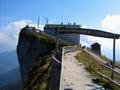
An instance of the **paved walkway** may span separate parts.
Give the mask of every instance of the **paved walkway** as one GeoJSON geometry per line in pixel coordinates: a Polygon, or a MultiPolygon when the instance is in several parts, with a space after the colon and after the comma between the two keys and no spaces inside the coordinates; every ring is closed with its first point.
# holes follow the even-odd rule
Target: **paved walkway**
{"type": "Polygon", "coordinates": [[[92,83],[91,75],[90,77],[89,73],[84,69],[84,65],[83,64],[78,62],[74,56],[78,53],[76,52],[71,52],[66,54],[65,53],[64,60],[64,90],[94,90],[95,87],[93,86],[96,84],[92,83]]]}

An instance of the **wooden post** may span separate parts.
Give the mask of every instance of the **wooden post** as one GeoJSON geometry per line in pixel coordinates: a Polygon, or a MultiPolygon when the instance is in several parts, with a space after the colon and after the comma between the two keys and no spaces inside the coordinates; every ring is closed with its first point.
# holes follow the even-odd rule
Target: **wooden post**
{"type": "Polygon", "coordinates": [[[59,32],[57,27],[56,30],[57,34],[56,39],[56,57],[58,60],[57,56],[59,47],[59,32]]]}
{"type": "MultiPolygon", "coordinates": [[[[80,41],[79,46],[80,51],[81,49],[81,37],[79,37],[79,43],[80,41]]],[[[80,33],[79,35],[81,35],[80,33]]]]}
{"type": "Polygon", "coordinates": [[[49,85],[50,89],[47,90],[59,90],[60,84],[60,78],[61,64],[55,61],[57,60],[54,59],[57,59],[52,57],[53,61],[52,62],[51,74],[49,83],[50,87],[49,85]]]}
{"type": "MultiPolygon", "coordinates": [[[[116,69],[115,68],[115,37],[113,40],[113,56],[112,69],[116,69]]],[[[114,77],[114,71],[112,70],[111,79],[115,78],[114,77]]]]}

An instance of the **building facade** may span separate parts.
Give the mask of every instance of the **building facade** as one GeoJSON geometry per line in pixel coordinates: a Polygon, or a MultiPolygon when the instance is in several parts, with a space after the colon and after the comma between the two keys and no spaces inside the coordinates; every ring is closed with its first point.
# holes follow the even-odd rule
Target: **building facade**
{"type": "Polygon", "coordinates": [[[95,43],[91,45],[91,50],[96,53],[96,54],[101,55],[101,45],[99,43],[95,43]]]}
{"type": "MultiPolygon", "coordinates": [[[[56,28],[60,28],[58,29],[57,30],[61,30],[59,29],[63,27],[72,28],[79,28],[82,26],[78,25],[72,24],[74,25],[68,24],[46,24],[44,28],[44,32],[56,37],[57,37],[57,33],[56,35],[55,31],[56,33],[56,28]]],[[[61,39],[71,42],[78,45],[80,44],[80,34],[61,34],[59,35],[60,39],[61,39]]]]}

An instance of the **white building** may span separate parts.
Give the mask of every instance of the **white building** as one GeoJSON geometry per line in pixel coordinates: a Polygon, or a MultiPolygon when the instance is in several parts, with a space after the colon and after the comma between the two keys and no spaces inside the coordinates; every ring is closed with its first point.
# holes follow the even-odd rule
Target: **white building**
{"type": "MultiPolygon", "coordinates": [[[[59,29],[63,27],[75,28],[79,28],[82,26],[78,25],[72,24],[74,25],[68,24],[46,24],[44,28],[44,32],[45,32],[51,35],[56,37],[58,35],[54,33],[56,32],[55,31],[57,27],[57,30],[61,30],[59,29]]],[[[59,34],[60,38],[68,41],[78,45],[80,44],[80,35],[78,34],[60,34],[60,36],[59,34]]]]}

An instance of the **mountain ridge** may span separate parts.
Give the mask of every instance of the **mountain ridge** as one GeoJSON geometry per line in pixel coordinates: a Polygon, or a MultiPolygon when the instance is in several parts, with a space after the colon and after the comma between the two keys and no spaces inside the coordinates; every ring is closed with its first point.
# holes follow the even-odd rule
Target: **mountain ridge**
{"type": "Polygon", "coordinates": [[[0,75],[8,72],[16,67],[18,67],[18,63],[17,58],[16,50],[12,50],[12,51],[1,53],[0,54],[0,75]]]}
{"type": "MultiPolygon", "coordinates": [[[[4,74],[0,75],[0,90],[5,90],[6,87],[6,90],[9,90],[9,88],[14,88],[12,89],[13,90],[16,86],[20,86],[21,79],[20,79],[20,72],[19,72],[19,67],[17,67],[7,72],[7,73],[4,73],[4,74]],[[11,84],[13,84],[12,87],[11,84]],[[16,84],[14,85],[14,84],[16,84]],[[14,84],[13,83],[14,83],[14,84]]],[[[17,88],[16,90],[18,90],[17,88]]]]}

